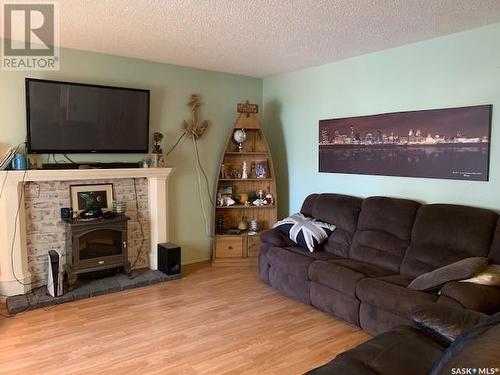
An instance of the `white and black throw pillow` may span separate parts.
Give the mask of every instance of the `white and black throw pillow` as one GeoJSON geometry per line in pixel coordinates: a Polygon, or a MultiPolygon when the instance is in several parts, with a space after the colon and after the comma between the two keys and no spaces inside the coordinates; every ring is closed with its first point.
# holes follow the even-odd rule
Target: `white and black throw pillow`
{"type": "Polygon", "coordinates": [[[317,246],[324,242],[335,229],[334,225],[322,222],[312,218],[307,217],[300,213],[296,213],[278,222],[273,227],[278,230],[290,238],[294,242],[300,246],[307,249],[311,252],[313,252],[317,246]]]}

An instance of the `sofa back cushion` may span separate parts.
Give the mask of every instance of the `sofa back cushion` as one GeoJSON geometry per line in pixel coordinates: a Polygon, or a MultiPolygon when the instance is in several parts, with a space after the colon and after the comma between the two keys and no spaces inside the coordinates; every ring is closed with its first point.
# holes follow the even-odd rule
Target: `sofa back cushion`
{"type": "Polygon", "coordinates": [[[421,205],[416,217],[412,232],[411,242],[403,260],[400,273],[414,277],[468,257],[483,257],[488,255],[498,215],[492,211],[478,208],[463,206],[442,204],[421,205]]]}
{"type": "Polygon", "coordinates": [[[310,194],[304,201],[300,212],[306,216],[311,217],[313,216],[313,208],[316,201],[316,200],[320,194],[310,194]]]}
{"type": "Polygon", "coordinates": [[[356,231],[353,239],[353,243],[350,250],[350,258],[379,266],[391,271],[398,272],[403,258],[410,242],[412,226],[420,203],[411,200],[382,197],[370,197],[363,201],[356,231]]]}
{"type": "Polygon", "coordinates": [[[498,220],[495,233],[493,240],[492,245],[489,252],[488,257],[491,261],[492,262],[496,264],[500,264],[500,220],[498,220]]]}
{"type": "Polygon", "coordinates": [[[359,214],[361,207],[362,199],[350,196],[337,194],[320,194],[315,199],[312,211],[312,216],[319,220],[336,226],[335,230],[324,245],[324,250],[342,257],[348,257],[349,251],[354,233],[356,229],[359,214]]]}

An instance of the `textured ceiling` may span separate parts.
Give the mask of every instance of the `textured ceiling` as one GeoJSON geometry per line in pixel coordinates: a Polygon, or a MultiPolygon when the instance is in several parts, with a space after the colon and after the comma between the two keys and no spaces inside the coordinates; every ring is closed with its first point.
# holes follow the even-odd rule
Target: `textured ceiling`
{"type": "Polygon", "coordinates": [[[500,21],[500,0],[267,0],[66,0],[60,0],[62,46],[218,71],[261,77],[335,61],[344,58],[415,42],[500,21]]]}

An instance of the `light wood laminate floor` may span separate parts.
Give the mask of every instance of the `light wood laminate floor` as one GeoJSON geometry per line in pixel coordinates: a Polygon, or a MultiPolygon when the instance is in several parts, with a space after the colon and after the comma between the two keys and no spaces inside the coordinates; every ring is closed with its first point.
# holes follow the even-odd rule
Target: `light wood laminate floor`
{"type": "Polygon", "coordinates": [[[368,335],[311,307],[282,296],[258,280],[256,266],[212,266],[206,265],[188,268],[182,279],[152,286],[88,299],[23,313],[11,318],[0,317],[0,374],[288,374],[300,374],[326,362],[336,355],[368,339],[368,335]]]}

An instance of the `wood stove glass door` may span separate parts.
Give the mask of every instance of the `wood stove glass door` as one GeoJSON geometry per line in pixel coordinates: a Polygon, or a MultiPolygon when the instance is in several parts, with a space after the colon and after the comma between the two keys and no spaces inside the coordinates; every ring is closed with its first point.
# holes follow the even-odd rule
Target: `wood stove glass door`
{"type": "Polygon", "coordinates": [[[79,259],[78,259],[80,267],[93,267],[113,263],[121,263],[124,243],[122,231],[110,229],[98,229],[86,233],[82,235],[77,239],[79,247],[79,259]]]}

